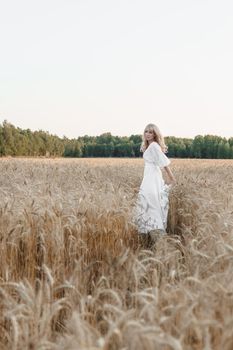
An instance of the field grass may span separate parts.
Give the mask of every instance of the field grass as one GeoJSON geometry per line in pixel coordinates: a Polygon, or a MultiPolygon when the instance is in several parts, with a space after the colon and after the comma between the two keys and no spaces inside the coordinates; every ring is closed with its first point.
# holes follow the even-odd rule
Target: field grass
{"type": "Polygon", "coordinates": [[[233,350],[233,160],[172,160],[171,167],[177,179],[177,184],[171,191],[168,224],[168,234],[149,249],[140,244],[135,227],[131,221],[131,215],[143,174],[143,159],[15,159],[0,159],[0,349],[29,350],[38,349],[75,350],[79,349],[126,350],[183,350],[214,349],[233,350]]]}

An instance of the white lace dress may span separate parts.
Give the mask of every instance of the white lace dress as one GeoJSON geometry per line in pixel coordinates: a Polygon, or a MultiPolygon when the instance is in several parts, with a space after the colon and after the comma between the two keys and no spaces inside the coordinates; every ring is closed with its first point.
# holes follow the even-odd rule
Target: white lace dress
{"type": "Polygon", "coordinates": [[[142,182],[139,191],[138,196],[134,210],[134,222],[136,225],[139,233],[147,233],[153,230],[158,229],[162,230],[166,233],[167,223],[167,218],[169,203],[169,192],[172,185],[166,185],[162,175],[161,168],[170,164],[170,161],[161,149],[160,145],[156,142],[152,142],[148,147],[143,154],[144,162],[144,173],[142,182]]]}

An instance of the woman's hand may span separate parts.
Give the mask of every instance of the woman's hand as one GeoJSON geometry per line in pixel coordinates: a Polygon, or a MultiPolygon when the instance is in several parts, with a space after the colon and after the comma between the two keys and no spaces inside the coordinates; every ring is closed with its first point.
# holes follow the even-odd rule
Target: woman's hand
{"type": "Polygon", "coordinates": [[[173,178],[170,178],[168,182],[168,184],[174,186],[176,184],[176,180],[173,176],[173,178]]]}
{"type": "Polygon", "coordinates": [[[168,167],[170,166],[168,166],[164,167],[164,168],[168,176],[168,180],[169,178],[168,183],[170,185],[174,185],[176,184],[176,180],[170,168],[168,167]]]}

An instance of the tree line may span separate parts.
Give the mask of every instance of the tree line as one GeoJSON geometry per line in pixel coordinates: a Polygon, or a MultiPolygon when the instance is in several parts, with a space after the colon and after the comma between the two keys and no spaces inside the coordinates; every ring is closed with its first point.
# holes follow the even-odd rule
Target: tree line
{"type": "MultiPolygon", "coordinates": [[[[46,131],[32,131],[29,129],[22,129],[13,125],[5,119],[0,126],[0,156],[18,156],[71,157],[141,157],[140,147],[142,139],[140,135],[122,136],[124,137],[114,136],[109,132],[97,136],[90,136],[86,135],[71,139],[65,137],[61,138],[46,131]]],[[[173,158],[193,158],[226,159],[233,159],[233,136],[229,139],[214,135],[197,135],[194,139],[190,138],[179,138],[172,136],[165,137],[165,141],[168,147],[168,151],[167,156],[173,158]]]]}

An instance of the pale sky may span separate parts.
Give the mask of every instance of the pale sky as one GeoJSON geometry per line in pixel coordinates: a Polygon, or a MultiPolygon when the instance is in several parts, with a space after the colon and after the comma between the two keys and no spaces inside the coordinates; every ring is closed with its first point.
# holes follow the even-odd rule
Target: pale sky
{"type": "Polygon", "coordinates": [[[16,126],[33,130],[43,129],[60,136],[75,137],[86,135],[98,135],[104,132],[110,132],[114,135],[121,135],[141,134],[146,124],[150,122],[157,124],[165,136],[192,137],[198,134],[212,134],[228,137],[233,136],[233,0],[36,0],[0,0],[0,122],[6,119],[16,126]]]}

